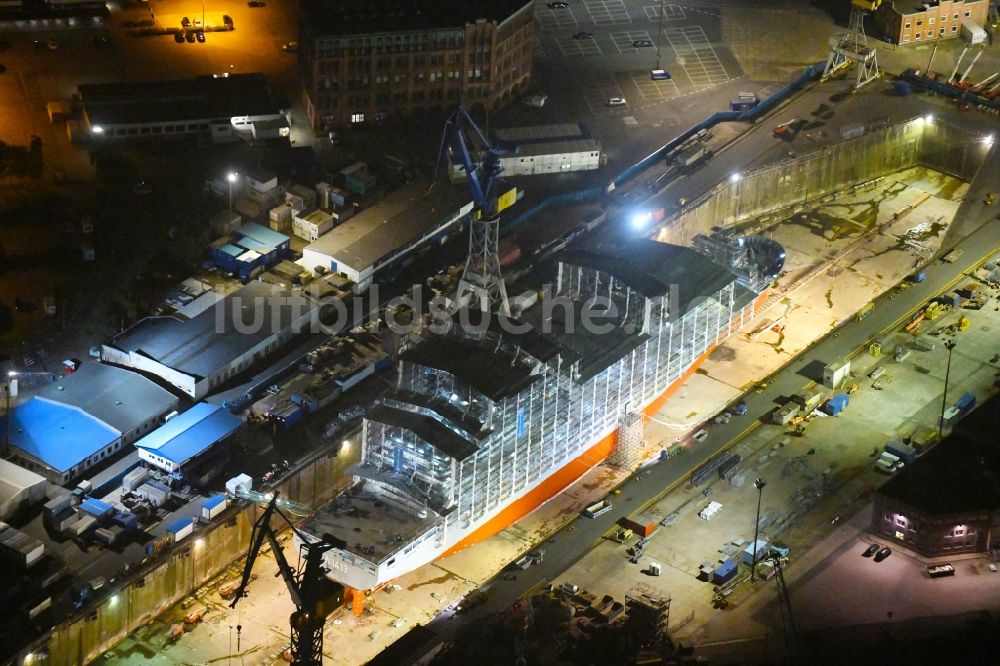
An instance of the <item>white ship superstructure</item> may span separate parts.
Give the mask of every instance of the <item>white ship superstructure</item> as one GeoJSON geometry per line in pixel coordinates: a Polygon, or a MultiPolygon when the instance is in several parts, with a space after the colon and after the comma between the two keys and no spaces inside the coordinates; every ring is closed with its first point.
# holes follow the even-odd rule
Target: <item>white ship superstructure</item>
{"type": "Polygon", "coordinates": [[[726,258],[726,267],[692,249],[642,239],[612,252],[569,251],[562,256],[552,291],[521,316],[518,332],[503,331],[497,319],[470,312],[456,314],[449,333],[421,335],[419,341],[400,356],[396,389],[369,409],[364,421],[361,460],[353,469],[354,486],[307,519],[300,529],[317,538],[327,533],[345,540],[349,546],[326,553],[331,578],[360,591],[375,588],[447,553],[496,533],[556,494],[609,454],[619,420],[625,413],[656,409],[717,345],[750,322],[764,286],[778,272],[784,253],[774,242],[754,238],[725,245],[731,252],[720,254],[718,242],[705,250],[726,258]],[[584,307],[603,307],[597,298],[613,305],[614,316],[598,319],[599,330],[583,325],[584,307]],[[463,315],[473,326],[457,324],[463,315]]]}

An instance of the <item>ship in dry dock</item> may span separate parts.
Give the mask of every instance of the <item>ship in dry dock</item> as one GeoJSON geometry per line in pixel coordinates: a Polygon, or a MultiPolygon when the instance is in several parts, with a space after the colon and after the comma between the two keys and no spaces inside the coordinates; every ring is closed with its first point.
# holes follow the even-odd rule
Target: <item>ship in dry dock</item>
{"type": "Polygon", "coordinates": [[[332,534],[348,543],[325,554],[330,577],[356,590],[371,590],[425,564],[488,537],[526,515],[613,453],[619,428],[642,426],[638,415],[655,413],[716,347],[751,321],[784,261],[784,250],[775,242],[760,236],[697,237],[691,248],[642,239],[609,251],[569,250],[558,259],[555,279],[539,300],[518,314],[519,329],[512,332],[497,316],[463,312],[476,326],[452,325],[447,332],[422,332],[399,356],[395,389],[368,409],[363,424],[360,461],[352,467],[353,485],[304,521],[300,528],[309,538],[332,534]],[[598,326],[584,326],[585,306],[601,301],[609,314],[598,326]]]}

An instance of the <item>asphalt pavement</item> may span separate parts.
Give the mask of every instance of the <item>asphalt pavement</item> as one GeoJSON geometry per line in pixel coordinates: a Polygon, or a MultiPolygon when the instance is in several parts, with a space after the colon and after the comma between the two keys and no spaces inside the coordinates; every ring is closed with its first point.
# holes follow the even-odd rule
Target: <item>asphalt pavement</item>
{"type": "MultiPolygon", "coordinates": [[[[613,498],[615,510],[596,519],[576,517],[538,547],[545,548],[545,561],[524,571],[517,571],[515,580],[504,580],[499,576],[481,586],[489,591],[484,602],[464,614],[441,613],[429,626],[444,636],[451,636],[466,622],[505,610],[519,598],[555,580],[594,547],[622,516],[630,515],[653,503],[687,480],[693,470],[709,459],[735,445],[747,434],[761,425],[780,397],[789,396],[821,380],[822,367],[829,363],[850,358],[867,347],[869,343],[896,329],[930,298],[950,289],[971,269],[1000,250],[1000,223],[995,222],[996,206],[983,205],[981,192],[996,182],[996,174],[1000,172],[1000,150],[994,147],[979,173],[970,185],[969,193],[957,214],[953,228],[967,235],[963,238],[948,237],[942,252],[955,247],[964,251],[961,261],[948,264],[935,259],[926,268],[926,280],[896,295],[891,291],[878,298],[871,314],[862,320],[852,319],[820,340],[766,380],[769,384],[761,393],[751,391],[743,397],[748,407],[747,416],[734,418],[727,424],[713,424],[705,441],[688,444],[684,454],[646,467],[619,486],[621,494],[613,498]]],[[[742,156],[762,151],[759,138],[749,137],[712,164],[712,169],[701,171],[683,190],[696,186],[705,189],[711,173],[724,174],[727,165],[742,156]]],[[[806,108],[816,100],[809,94],[796,101],[795,107],[806,108]]],[[[772,141],[769,131],[756,133],[772,141]]],[[[905,115],[913,109],[902,109],[905,115]]]]}

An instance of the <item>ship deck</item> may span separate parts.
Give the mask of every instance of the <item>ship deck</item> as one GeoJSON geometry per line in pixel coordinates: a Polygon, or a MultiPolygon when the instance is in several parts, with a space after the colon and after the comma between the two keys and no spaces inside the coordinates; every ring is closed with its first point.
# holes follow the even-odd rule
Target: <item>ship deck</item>
{"type": "Polygon", "coordinates": [[[383,496],[366,490],[358,491],[348,491],[321,507],[298,527],[308,534],[319,536],[327,533],[348,543],[345,550],[374,563],[379,562],[435,525],[439,518],[430,510],[427,517],[421,518],[410,509],[397,505],[383,496]]]}

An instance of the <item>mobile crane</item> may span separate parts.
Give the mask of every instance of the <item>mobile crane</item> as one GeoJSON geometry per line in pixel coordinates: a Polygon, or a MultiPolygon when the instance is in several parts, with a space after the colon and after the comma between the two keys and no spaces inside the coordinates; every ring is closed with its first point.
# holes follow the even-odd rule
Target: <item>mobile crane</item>
{"type": "Polygon", "coordinates": [[[312,541],[296,529],[292,522],[277,505],[277,494],[275,492],[263,513],[255,523],[241,581],[229,606],[234,609],[240,600],[247,595],[247,586],[250,581],[253,565],[266,539],[270,545],[279,569],[278,573],[284,580],[296,609],[290,616],[291,638],[291,663],[295,666],[321,666],[323,654],[323,632],[325,617],[343,602],[344,587],[326,577],[328,571],[323,564],[324,554],[331,549],[347,547],[345,542],[326,533],[320,541],[312,541]],[[302,543],[299,569],[293,569],[286,559],[271,523],[276,514],[296,533],[302,543]]]}

